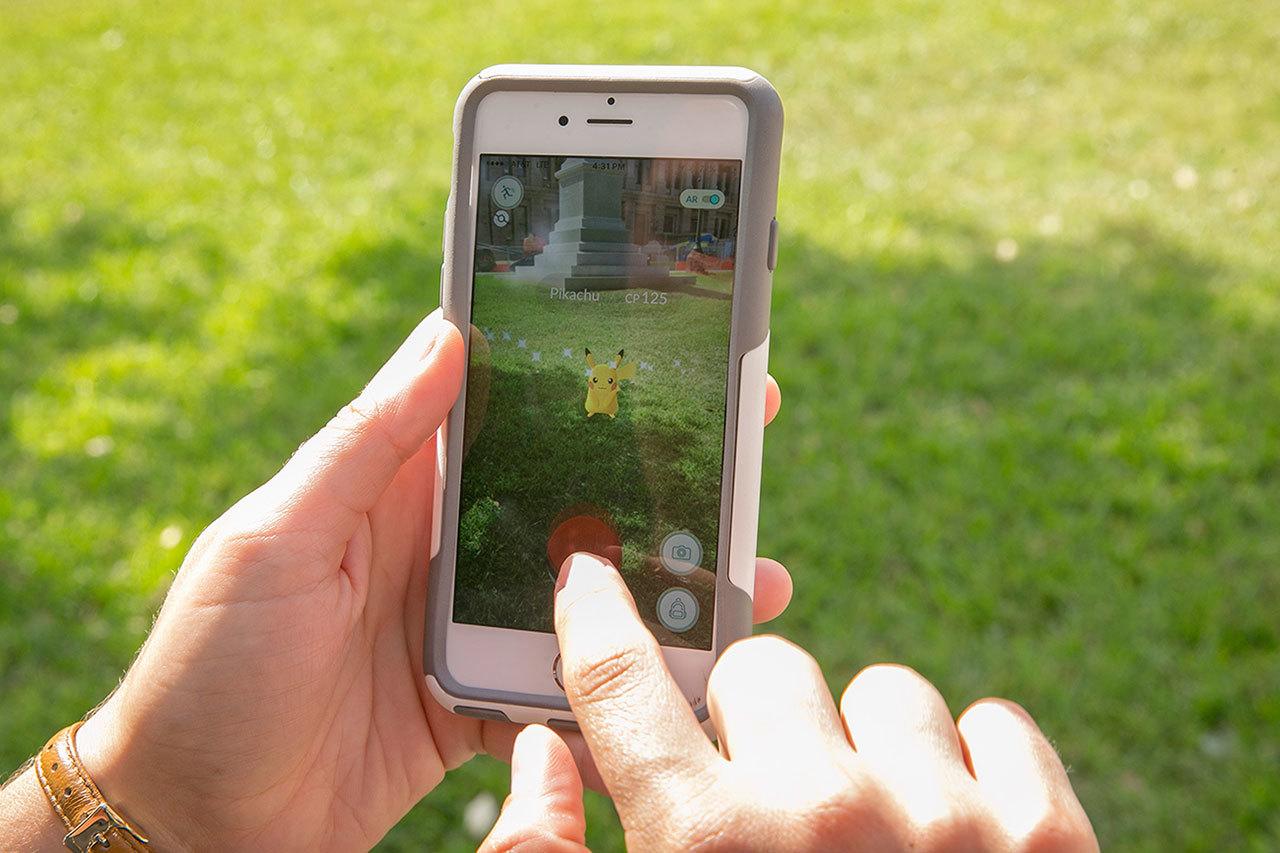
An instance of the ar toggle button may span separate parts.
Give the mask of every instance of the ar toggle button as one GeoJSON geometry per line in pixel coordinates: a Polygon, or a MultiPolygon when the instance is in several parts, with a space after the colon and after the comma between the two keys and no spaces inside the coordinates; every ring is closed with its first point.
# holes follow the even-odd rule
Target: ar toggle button
{"type": "Polygon", "coordinates": [[[721,208],[725,203],[725,193],[718,189],[702,189],[690,188],[682,191],[680,195],[680,202],[683,207],[691,209],[707,209],[712,210],[721,208]]]}

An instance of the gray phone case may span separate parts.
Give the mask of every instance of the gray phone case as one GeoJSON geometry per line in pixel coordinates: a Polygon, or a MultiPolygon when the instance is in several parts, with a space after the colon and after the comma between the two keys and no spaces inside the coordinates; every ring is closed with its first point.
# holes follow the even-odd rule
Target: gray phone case
{"type": "MultiPolygon", "coordinates": [[[[717,656],[732,642],[750,634],[763,418],[763,386],[767,360],[771,279],[776,257],[777,224],[775,216],[783,118],[781,99],[766,78],[749,69],[728,67],[504,65],[483,70],[466,85],[457,102],[454,120],[454,169],[446,216],[441,288],[443,314],[460,328],[469,345],[473,254],[464,236],[475,213],[469,196],[475,152],[474,127],[478,104],[494,91],[716,94],[737,97],[748,109],[748,139],[742,181],[731,325],[721,515],[721,539],[716,570],[716,612],[712,651],[717,656]],[[752,572],[731,572],[749,559],[752,572]],[[760,392],[743,396],[744,388],[760,392]]],[[[513,716],[563,726],[574,725],[564,694],[540,695],[477,688],[460,683],[446,667],[447,628],[451,617],[458,527],[465,393],[465,383],[446,423],[441,487],[437,488],[424,643],[424,674],[436,698],[456,713],[491,719],[511,719],[513,709],[532,712],[513,716]]],[[[699,719],[706,720],[705,702],[693,708],[699,719]]]]}

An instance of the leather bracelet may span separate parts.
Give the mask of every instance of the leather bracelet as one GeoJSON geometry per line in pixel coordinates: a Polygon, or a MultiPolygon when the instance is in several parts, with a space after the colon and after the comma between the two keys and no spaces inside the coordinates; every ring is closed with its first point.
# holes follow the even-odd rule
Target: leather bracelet
{"type": "Polygon", "coordinates": [[[35,762],[37,777],[48,800],[68,830],[63,842],[67,848],[78,853],[129,850],[141,853],[149,842],[139,831],[109,805],[81,763],[75,744],[75,734],[84,722],[77,722],[54,735],[39,753],[35,762]]]}

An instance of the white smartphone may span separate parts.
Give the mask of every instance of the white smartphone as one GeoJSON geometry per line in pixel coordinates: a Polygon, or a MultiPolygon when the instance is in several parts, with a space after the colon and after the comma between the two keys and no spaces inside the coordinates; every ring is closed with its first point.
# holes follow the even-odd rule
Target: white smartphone
{"type": "Polygon", "coordinates": [[[776,202],[782,119],[780,99],[763,76],[738,67],[497,66],[482,72],[465,87],[455,113],[455,159],[445,234],[441,305],[467,340],[467,377],[440,442],[423,669],[431,692],[447,709],[472,716],[573,727],[574,721],[560,684],[558,648],[552,625],[554,581],[565,557],[579,549],[601,554],[617,565],[695,713],[705,721],[705,686],[716,657],[729,643],[750,633],[767,360],[769,299],[777,242],[776,202]]]}

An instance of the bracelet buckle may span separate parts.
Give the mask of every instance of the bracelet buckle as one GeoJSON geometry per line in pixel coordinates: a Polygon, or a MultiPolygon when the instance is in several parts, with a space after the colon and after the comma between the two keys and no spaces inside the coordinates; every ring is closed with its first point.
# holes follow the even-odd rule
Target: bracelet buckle
{"type": "Polygon", "coordinates": [[[136,831],[117,813],[107,803],[101,803],[78,823],[64,838],[64,843],[67,848],[75,853],[92,853],[96,850],[108,850],[110,845],[104,834],[111,829],[128,836],[142,846],[150,843],[136,831]]]}

